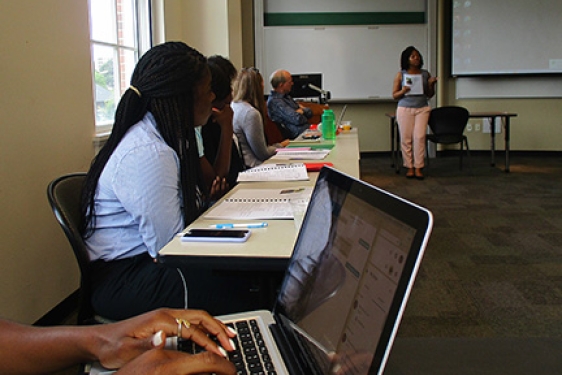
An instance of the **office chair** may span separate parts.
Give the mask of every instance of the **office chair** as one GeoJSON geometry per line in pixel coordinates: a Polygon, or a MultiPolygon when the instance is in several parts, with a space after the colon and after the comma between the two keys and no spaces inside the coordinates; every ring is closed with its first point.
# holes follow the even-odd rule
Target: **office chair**
{"type": "Polygon", "coordinates": [[[466,108],[457,106],[445,106],[432,109],[430,115],[428,123],[431,130],[431,134],[427,134],[426,139],[426,146],[427,166],[429,169],[429,142],[444,144],[460,144],[460,168],[462,171],[463,163],[463,144],[465,145],[470,167],[470,152],[467,137],[463,134],[469,118],[469,112],[466,108]]]}
{"type": "Polygon", "coordinates": [[[280,129],[286,130],[282,126],[282,125],[274,122],[270,119],[269,115],[266,115],[263,122],[264,132],[265,138],[268,145],[272,145],[276,143],[279,143],[288,138],[284,136],[280,129]]]}
{"type": "Polygon", "coordinates": [[[86,177],[86,173],[74,173],[61,176],[49,183],[47,190],[48,199],[54,214],[58,222],[62,228],[71,246],[79,266],[81,275],[80,288],[80,299],[78,309],[78,324],[106,323],[108,320],[95,314],[90,303],[91,291],[89,268],[90,259],[86,247],[79,230],[82,221],[81,204],[81,198],[83,185],[86,177]]]}
{"type": "Polygon", "coordinates": [[[317,124],[322,121],[321,120],[322,115],[325,109],[330,109],[330,108],[329,104],[323,103],[308,102],[302,101],[304,102],[299,102],[300,105],[310,108],[312,111],[312,117],[308,119],[309,124],[317,124]]]}
{"type": "MultiPolygon", "coordinates": [[[[293,139],[295,138],[291,133],[286,127],[284,124],[273,121],[272,120],[273,123],[277,128],[283,140],[288,139],[292,140],[293,139]]],[[[269,139],[266,141],[269,142],[269,139]]]]}

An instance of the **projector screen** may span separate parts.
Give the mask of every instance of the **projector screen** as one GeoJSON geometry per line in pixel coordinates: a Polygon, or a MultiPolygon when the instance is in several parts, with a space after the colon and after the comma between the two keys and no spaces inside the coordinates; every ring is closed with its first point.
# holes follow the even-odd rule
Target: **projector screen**
{"type": "Polygon", "coordinates": [[[511,75],[518,74],[562,74],[562,0],[472,0],[460,1],[452,0],[451,76],[462,76],[511,75]]]}

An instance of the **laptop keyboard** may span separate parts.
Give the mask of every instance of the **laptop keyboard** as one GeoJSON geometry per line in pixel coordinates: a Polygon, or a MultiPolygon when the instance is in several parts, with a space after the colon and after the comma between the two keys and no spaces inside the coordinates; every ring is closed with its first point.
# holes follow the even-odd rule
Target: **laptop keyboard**
{"type": "MultiPolygon", "coordinates": [[[[254,319],[250,319],[227,323],[227,325],[235,329],[238,334],[233,340],[236,347],[234,351],[228,353],[230,361],[235,365],[238,375],[275,375],[277,374],[259,328],[257,321],[254,319]]],[[[178,350],[190,353],[196,353],[204,350],[189,340],[181,340],[178,344],[178,350]]]]}
{"type": "Polygon", "coordinates": [[[227,324],[236,329],[238,334],[235,339],[236,350],[229,354],[229,359],[236,366],[237,374],[241,375],[252,374],[258,374],[277,375],[259,328],[257,321],[254,319],[250,319],[227,324]]]}

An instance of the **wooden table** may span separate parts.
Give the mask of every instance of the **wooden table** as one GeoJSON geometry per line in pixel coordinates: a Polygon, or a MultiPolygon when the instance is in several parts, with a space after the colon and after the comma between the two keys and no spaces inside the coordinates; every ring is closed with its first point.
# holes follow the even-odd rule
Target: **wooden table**
{"type": "MultiPolygon", "coordinates": [[[[298,232],[293,220],[267,220],[268,224],[267,228],[252,229],[252,234],[246,243],[190,243],[182,242],[179,237],[175,238],[160,250],[159,259],[161,263],[176,264],[183,263],[191,266],[216,267],[240,270],[284,270],[290,258],[298,232]]],[[[359,150],[357,129],[353,129],[351,132],[338,134],[336,140],[322,141],[326,144],[330,143],[333,147],[329,155],[322,161],[331,162],[335,168],[359,179],[359,150]]],[[[310,172],[308,181],[258,182],[243,182],[239,184],[219,201],[226,199],[240,189],[286,188],[303,187],[313,187],[319,172],[310,172]]],[[[212,224],[224,223],[224,220],[206,219],[204,213],[186,229],[195,228],[207,228],[212,224]]],[[[319,160],[299,160],[293,162],[319,162],[319,160]]],[[[249,220],[229,220],[231,223],[246,222],[249,220]]]]}

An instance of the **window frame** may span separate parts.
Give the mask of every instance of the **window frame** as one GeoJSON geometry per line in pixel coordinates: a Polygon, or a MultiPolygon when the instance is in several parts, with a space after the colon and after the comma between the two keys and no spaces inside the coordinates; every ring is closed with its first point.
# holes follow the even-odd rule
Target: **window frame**
{"type": "Polygon", "coordinates": [[[98,0],[88,0],[88,8],[90,27],[90,43],[93,101],[95,136],[96,138],[107,137],[111,131],[114,120],[114,116],[107,120],[103,121],[98,121],[96,96],[96,65],[94,51],[94,46],[107,47],[115,49],[114,54],[116,61],[114,61],[114,74],[119,76],[114,77],[114,82],[121,83],[114,89],[120,91],[114,95],[116,108],[119,99],[128,86],[130,77],[121,77],[125,68],[121,66],[121,57],[123,52],[133,53],[134,57],[133,67],[135,66],[139,59],[152,45],[152,31],[151,0],[132,0],[134,8],[133,25],[134,46],[127,45],[123,44],[119,37],[119,29],[117,13],[117,7],[120,2],[130,0],[111,0],[114,14],[115,42],[100,41],[93,38],[92,31],[92,18],[91,3],[98,0]]]}

